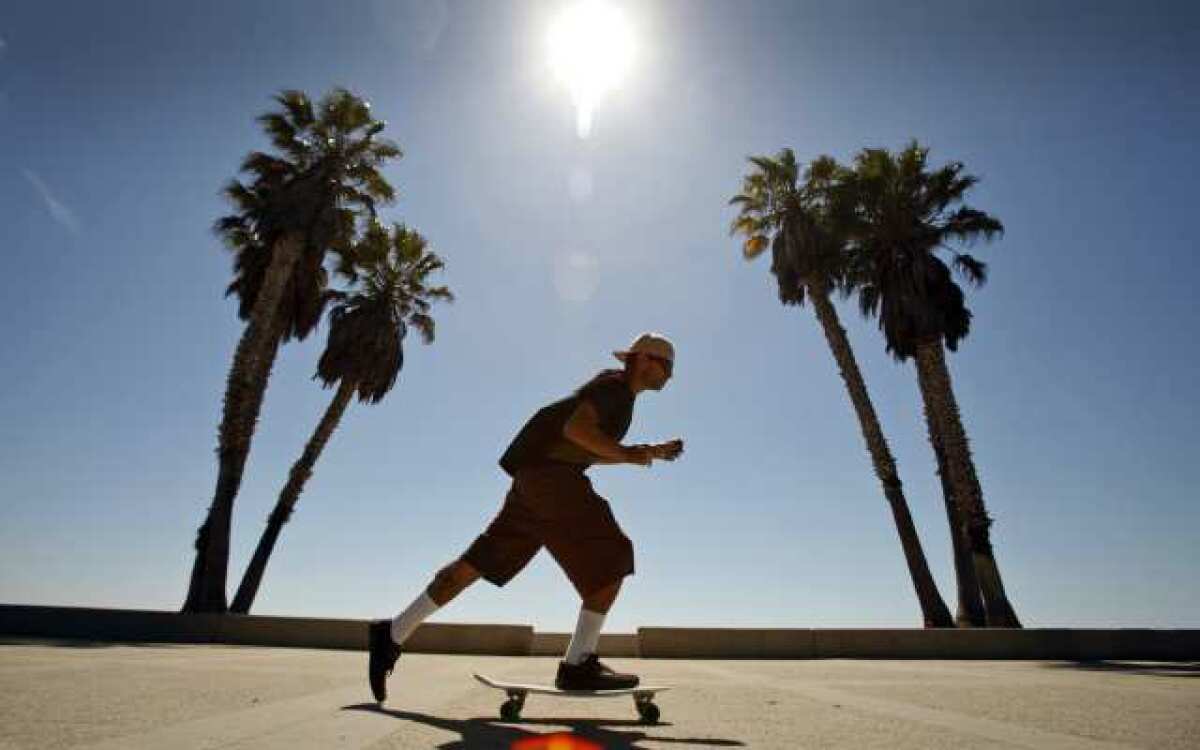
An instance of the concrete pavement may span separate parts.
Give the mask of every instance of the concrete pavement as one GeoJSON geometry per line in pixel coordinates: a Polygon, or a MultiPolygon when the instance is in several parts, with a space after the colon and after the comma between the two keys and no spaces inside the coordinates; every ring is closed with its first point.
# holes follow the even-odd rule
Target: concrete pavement
{"type": "Polygon", "coordinates": [[[569,731],[614,748],[1074,748],[1200,748],[1200,663],[938,661],[609,659],[614,667],[639,673],[645,682],[674,686],[656,699],[663,714],[659,725],[640,724],[631,699],[579,700],[530,695],[518,723],[502,722],[497,713],[504,694],[478,685],[470,676],[473,670],[505,678],[543,682],[552,679],[556,658],[409,654],[400,659],[387,706],[375,706],[365,682],[364,652],[205,645],[115,645],[6,639],[0,643],[0,748],[505,748],[527,736],[569,731]]]}

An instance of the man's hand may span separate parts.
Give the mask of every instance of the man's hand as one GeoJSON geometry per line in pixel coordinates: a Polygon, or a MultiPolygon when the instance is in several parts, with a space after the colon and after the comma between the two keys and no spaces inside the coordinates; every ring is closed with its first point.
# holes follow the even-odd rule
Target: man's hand
{"type": "Polygon", "coordinates": [[[648,447],[652,452],[653,458],[661,460],[672,461],[676,459],[682,454],[684,446],[682,439],[677,439],[648,447]]]}

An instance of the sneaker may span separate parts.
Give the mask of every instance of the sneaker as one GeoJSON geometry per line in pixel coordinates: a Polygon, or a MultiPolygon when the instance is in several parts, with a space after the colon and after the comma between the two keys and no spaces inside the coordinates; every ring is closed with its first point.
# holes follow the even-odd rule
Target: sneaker
{"type": "Polygon", "coordinates": [[[377,620],[369,625],[368,643],[369,653],[369,680],[372,692],[376,700],[381,703],[386,699],[386,680],[393,670],[395,663],[401,652],[400,646],[394,643],[391,637],[391,620],[377,620]]]}
{"type": "Polygon", "coordinates": [[[635,688],[639,682],[638,676],[630,674],[618,674],[600,662],[596,654],[590,654],[578,665],[573,665],[566,662],[560,662],[555,682],[556,689],[565,690],[585,690],[590,691],[635,688]]]}

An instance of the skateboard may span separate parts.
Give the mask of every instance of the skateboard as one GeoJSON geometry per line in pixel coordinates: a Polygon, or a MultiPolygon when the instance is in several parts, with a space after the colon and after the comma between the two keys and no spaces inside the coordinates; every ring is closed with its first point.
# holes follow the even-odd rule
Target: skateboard
{"type": "Polygon", "coordinates": [[[500,718],[506,721],[518,721],[527,695],[532,693],[577,698],[604,698],[626,696],[632,696],[638,713],[644,723],[653,724],[659,720],[660,710],[653,701],[655,694],[670,689],[663,686],[639,686],[631,688],[603,690],[561,690],[552,686],[504,682],[479,674],[474,674],[475,679],[486,686],[507,692],[507,700],[500,706],[500,718]]]}

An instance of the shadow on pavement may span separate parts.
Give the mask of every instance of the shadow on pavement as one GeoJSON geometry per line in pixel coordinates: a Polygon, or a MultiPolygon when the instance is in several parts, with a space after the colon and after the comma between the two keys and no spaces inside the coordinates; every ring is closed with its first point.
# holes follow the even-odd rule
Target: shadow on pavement
{"type": "MultiPolygon", "coordinates": [[[[678,744],[690,746],[741,747],[745,744],[735,740],[696,738],[672,738],[649,733],[672,725],[668,723],[645,725],[635,720],[562,719],[522,720],[515,723],[523,726],[534,725],[554,727],[557,732],[563,727],[580,737],[600,744],[604,747],[637,750],[639,741],[647,740],[659,743],[678,744]],[[639,727],[638,731],[613,731],[606,727],[639,727]]],[[[414,712],[382,708],[373,702],[343,706],[341,710],[354,710],[375,712],[461,734],[461,740],[437,746],[441,750],[459,750],[479,748],[509,748],[516,741],[541,734],[490,718],[474,718],[463,720],[440,718],[414,712]]]]}
{"type": "Polygon", "coordinates": [[[1049,669],[1072,669],[1085,671],[1108,672],[1155,676],[1178,677],[1200,677],[1200,662],[1155,662],[1133,661],[1075,661],[1073,662],[1058,662],[1045,665],[1049,669]]]}

